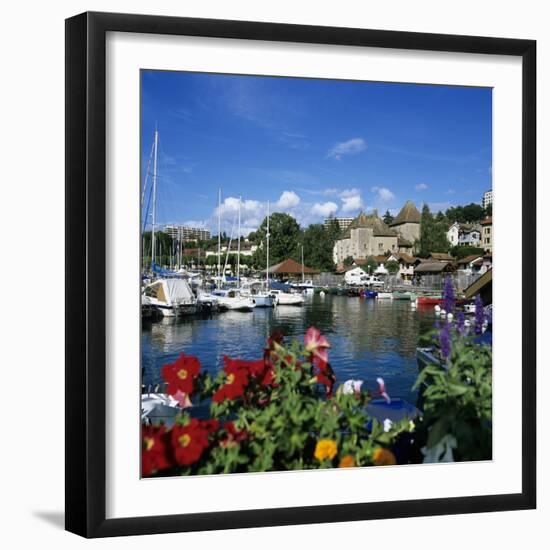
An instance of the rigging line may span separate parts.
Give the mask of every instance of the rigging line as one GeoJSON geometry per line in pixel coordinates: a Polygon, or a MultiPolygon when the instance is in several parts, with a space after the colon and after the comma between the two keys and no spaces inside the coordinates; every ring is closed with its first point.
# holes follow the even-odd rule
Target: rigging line
{"type": "Polygon", "coordinates": [[[147,166],[147,169],[145,177],[144,182],[141,198],[141,204],[143,207],[143,203],[147,186],[148,176],[149,178],[150,172],[150,167],[153,155],[154,149],[154,140],[151,149],[151,151],[147,166]]]}
{"type": "Polygon", "coordinates": [[[152,185],[149,190],[149,197],[148,199],[146,212],[144,217],[143,218],[143,225],[142,234],[144,233],[147,225],[147,221],[149,214],[149,210],[151,202],[152,194],[152,185]]]}

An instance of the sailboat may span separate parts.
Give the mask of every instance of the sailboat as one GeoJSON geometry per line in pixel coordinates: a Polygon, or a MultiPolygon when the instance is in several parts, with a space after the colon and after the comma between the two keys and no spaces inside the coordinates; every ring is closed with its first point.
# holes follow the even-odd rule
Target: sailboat
{"type": "MultiPolygon", "coordinates": [[[[249,297],[254,301],[256,307],[273,307],[275,304],[275,298],[269,291],[269,277],[266,271],[266,291],[262,290],[260,281],[252,282],[248,282],[244,285],[240,286],[242,294],[249,297]]],[[[268,200],[267,209],[267,232],[266,236],[267,268],[269,265],[269,219],[270,215],[269,202],[268,200]]],[[[240,231],[239,233],[239,253],[240,251],[240,231]]]]}
{"type": "MultiPolygon", "coordinates": [[[[220,309],[239,311],[252,311],[256,305],[254,301],[249,297],[242,294],[240,288],[218,288],[211,293],[217,300],[220,309]]],[[[221,189],[219,195],[218,222],[218,227],[219,231],[218,240],[218,282],[225,281],[225,267],[223,276],[220,271],[221,267],[220,259],[221,255],[221,189]]],[[[241,201],[239,197],[238,228],[238,248],[237,271],[237,285],[239,285],[240,277],[240,233],[241,211],[241,201]]],[[[228,256],[230,249],[230,243],[228,249],[228,256]]]]}
{"type": "Polygon", "coordinates": [[[301,244],[301,252],[302,274],[302,281],[297,284],[293,284],[292,287],[306,294],[314,294],[314,286],[313,281],[309,279],[305,281],[304,262],[304,248],[301,244]]]}
{"type": "MultiPolygon", "coordinates": [[[[153,203],[152,214],[151,249],[151,265],[155,279],[144,287],[142,294],[142,303],[157,310],[165,317],[194,314],[197,310],[197,301],[188,282],[177,273],[163,269],[156,264],[156,212],[157,176],[158,142],[159,138],[158,129],[155,129],[153,147],[151,153],[153,160],[152,189],[151,190],[153,203]]],[[[147,172],[142,195],[142,207],[144,202],[148,176],[147,172]]]]}

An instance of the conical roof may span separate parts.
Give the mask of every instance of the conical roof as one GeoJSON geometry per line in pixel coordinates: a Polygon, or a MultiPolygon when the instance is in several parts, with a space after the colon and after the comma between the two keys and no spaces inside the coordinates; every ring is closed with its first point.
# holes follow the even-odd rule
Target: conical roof
{"type": "Polygon", "coordinates": [[[346,232],[346,236],[349,237],[351,229],[360,228],[372,228],[374,236],[388,236],[392,237],[397,236],[396,232],[391,229],[385,222],[375,214],[368,215],[363,212],[361,212],[351,223],[348,227],[346,232]]]}
{"type": "Polygon", "coordinates": [[[397,225],[405,223],[420,223],[421,219],[421,215],[415,205],[412,201],[408,200],[402,208],[397,216],[390,225],[392,226],[397,225]]]}

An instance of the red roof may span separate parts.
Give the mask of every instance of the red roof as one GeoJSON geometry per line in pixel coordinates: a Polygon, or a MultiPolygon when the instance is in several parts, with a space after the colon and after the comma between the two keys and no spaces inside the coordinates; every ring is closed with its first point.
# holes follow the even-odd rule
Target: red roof
{"type": "Polygon", "coordinates": [[[298,274],[305,273],[310,274],[317,273],[317,271],[304,265],[302,270],[302,264],[299,263],[292,259],[287,259],[275,265],[269,267],[268,271],[272,274],[298,274]]]}

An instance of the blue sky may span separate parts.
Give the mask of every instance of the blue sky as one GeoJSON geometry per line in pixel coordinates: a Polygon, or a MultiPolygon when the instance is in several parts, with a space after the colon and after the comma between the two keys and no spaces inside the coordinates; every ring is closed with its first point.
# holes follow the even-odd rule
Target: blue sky
{"type": "Polygon", "coordinates": [[[413,200],[420,208],[425,201],[436,211],[453,205],[480,202],[483,191],[491,188],[492,140],[492,93],[490,89],[441,86],[173,72],[142,71],[142,184],[146,172],[156,124],[159,131],[157,222],[205,226],[217,232],[217,194],[221,186],[223,228],[230,233],[241,197],[242,234],[256,229],[265,216],[268,200],[272,211],[290,212],[302,225],[319,222],[331,213],[337,216],[355,216],[361,209],[397,212],[407,199],[413,200]]]}

